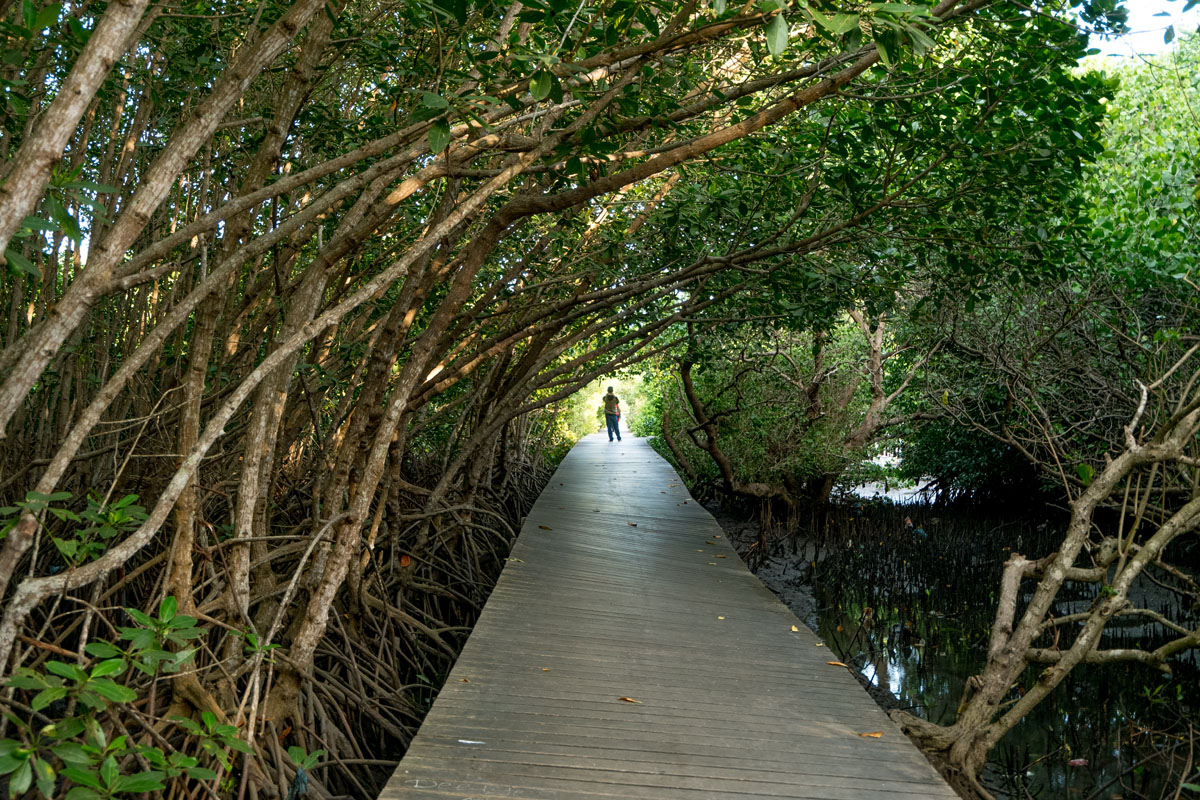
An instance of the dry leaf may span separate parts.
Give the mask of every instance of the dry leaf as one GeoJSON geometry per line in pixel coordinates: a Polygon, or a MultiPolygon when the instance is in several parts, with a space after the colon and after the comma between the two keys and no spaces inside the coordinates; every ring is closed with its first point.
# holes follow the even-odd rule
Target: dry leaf
{"type": "Polygon", "coordinates": [[[544,530],[552,530],[552,528],[548,526],[544,525],[539,525],[538,528],[544,530]]]}
{"type": "Polygon", "coordinates": [[[819,642],[814,646],[821,647],[825,646],[823,642],[819,642]]]}
{"type": "Polygon", "coordinates": [[[510,557],[509,557],[505,559],[506,561],[511,562],[524,563],[522,559],[510,557]]]}
{"type": "Polygon", "coordinates": [[[400,558],[400,564],[401,568],[410,566],[411,561],[411,557],[407,554],[403,554],[400,558]]]}
{"type": "Polygon", "coordinates": [[[715,539],[719,539],[723,537],[720,535],[714,535],[713,538],[715,539]]]}
{"type": "Polygon", "coordinates": [[[637,523],[631,522],[627,522],[627,525],[633,527],[637,527],[637,523]]]}
{"type": "Polygon", "coordinates": [[[794,632],[799,632],[799,628],[797,626],[793,625],[791,627],[791,631],[794,632]]]}
{"type": "Polygon", "coordinates": [[[462,678],[461,680],[460,678],[460,682],[466,683],[470,683],[471,682],[470,680],[466,678],[462,678]]]}
{"type": "Polygon", "coordinates": [[[857,735],[861,737],[868,738],[882,738],[884,732],[880,731],[872,732],[858,733],[857,735]]]}
{"type": "Polygon", "coordinates": [[[548,668],[541,668],[541,671],[546,672],[552,671],[548,668]]]}
{"type": "Polygon", "coordinates": [[[709,540],[705,542],[708,545],[714,545],[718,544],[714,541],[709,540]]]}
{"type": "Polygon", "coordinates": [[[717,555],[716,557],[719,559],[725,559],[728,557],[725,555],[717,555]]]}
{"type": "Polygon", "coordinates": [[[636,704],[642,704],[642,701],[637,700],[631,697],[622,696],[618,699],[624,702],[636,704]]]}
{"type": "Polygon", "coordinates": [[[717,619],[719,620],[723,620],[726,618],[723,616],[718,616],[717,619]]]}
{"type": "Polygon", "coordinates": [[[843,662],[837,661],[828,661],[827,664],[842,667],[849,667],[849,665],[843,662]]]}
{"type": "Polygon", "coordinates": [[[708,562],[709,565],[713,565],[715,566],[718,564],[715,562],[708,562]]]}

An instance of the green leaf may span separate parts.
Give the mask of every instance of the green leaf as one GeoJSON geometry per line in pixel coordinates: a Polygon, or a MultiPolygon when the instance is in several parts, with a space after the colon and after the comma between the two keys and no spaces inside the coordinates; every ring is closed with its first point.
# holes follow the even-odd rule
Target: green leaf
{"type": "Polygon", "coordinates": [[[70,680],[79,680],[86,679],[86,674],[80,668],[75,665],[69,664],[62,662],[51,660],[46,663],[46,668],[48,672],[70,680]]]}
{"type": "Polygon", "coordinates": [[[25,218],[22,223],[22,227],[30,230],[51,231],[57,231],[58,227],[56,224],[39,218],[30,216],[25,218]]]}
{"type": "MultiPolygon", "coordinates": [[[[17,769],[23,761],[27,759],[27,756],[13,755],[11,751],[0,754],[0,776],[6,775],[11,773],[17,769]]],[[[4,744],[14,746],[20,744],[12,740],[4,740],[4,744]]]]}
{"type": "Polygon", "coordinates": [[[12,797],[19,797],[28,789],[32,782],[32,766],[27,758],[13,773],[9,782],[9,795],[12,797]]]}
{"type": "Polygon", "coordinates": [[[448,146],[450,139],[450,128],[448,123],[444,120],[439,120],[432,125],[429,131],[428,136],[431,152],[436,154],[442,152],[448,146]]]}
{"type": "Polygon", "coordinates": [[[127,608],[126,611],[135,622],[139,625],[146,628],[150,628],[154,627],[155,621],[145,613],[135,608],[127,608]]]}
{"type": "Polygon", "coordinates": [[[119,769],[115,757],[110,755],[101,764],[99,772],[102,783],[106,786],[110,788],[114,787],[119,776],[119,769]]]}
{"type": "Polygon", "coordinates": [[[34,766],[29,763],[29,759],[26,758],[8,780],[8,795],[18,798],[25,793],[25,789],[28,789],[30,783],[34,782],[34,766]]]}
{"type": "Polygon", "coordinates": [[[159,614],[159,619],[163,622],[170,622],[176,616],[177,608],[177,599],[173,596],[166,596],[160,605],[159,614]]]}
{"type": "Polygon", "coordinates": [[[873,10],[895,15],[930,16],[930,12],[928,8],[900,3],[874,3],[869,6],[873,10]]]}
{"type": "Polygon", "coordinates": [[[203,735],[203,729],[194,721],[185,717],[176,715],[170,719],[190,734],[195,735],[203,735]]]}
{"type": "Polygon", "coordinates": [[[72,767],[68,767],[62,771],[63,776],[75,783],[98,790],[104,788],[94,770],[85,770],[72,767]]]}
{"type": "Polygon", "coordinates": [[[65,795],[65,800],[102,800],[102,795],[91,789],[80,786],[75,786],[65,795]]]}
{"type": "Polygon", "coordinates": [[[445,109],[449,108],[449,102],[444,98],[439,95],[429,92],[421,92],[422,100],[422,104],[427,107],[435,109],[445,109]]]}
{"type": "Polygon", "coordinates": [[[530,78],[530,92],[534,99],[540,101],[545,99],[549,96],[551,89],[552,77],[551,73],[545,70],[539,70],[530,78]]]}
{"type": "Polygon", "coordinates": [[[1175,38],[1175,34],[1174,25],[1169,25],[1164,33],[1164,42],[1168,44],[1172,42],[1175,38]]]}
{"type": "Polygon", "coordinates": [[[115,703],[125,703],[132,702],[137,696],[137,692],[131,688],[120,685],[108,678],[101,678],[90,683],[89,688],[102,696],[115,703]]]}
{"type": "Polygon", "coordinates": [[[83,746],[74,742],[63,742],[50,747],[51,752],[63,761],[69,764],[86,764],[90,762],[91,756],[83,746]]]}
{"type": "Polygon", "coordinates": [[[62,4],[51,4],[41,9],[36,16],[31,27],[34,32],[40,32],[49,27],[57,22],[62,8],[62,4]]]}
{"type": "Polygon", "coordinates": [[[97,658],[106,659],[115,657],[121,655],[121,650],[110,643],[105,641],[95,641],[88,643],[84,650],[87,654],[97,658]]]}
{"type": "Polygon", "coordinates": [[[89,190],[99,194],[109,194],[118,193],[122,190],[118,187],[105,184],[100,184],[89,181],[73,181],[67,184],[65,188],[80,188],[89,190]]]}
{"type": "Polygon", "coordinates": [[[217,776],[216,772],[208,768],[196,766],[197,767],[190,767],[185,770],[188,776],[195,780],[214,780],[217,776]]]}
{"type": "Polygon", "coordinates": [[[31,491],[26,494],[26,501],[38,501],[48,503],[71,499],[72,493],[63,491],[47,494],[31,491]]]}
{"type": "Polygon", "coordinates": [[[1092,482],[1094,475],[1094,471],[1093,467],[1087,464],[1079,464],[1076,468],[1077,473],[1081,480],[1084,486],[1088,486],[1092,482]]]}
{"type": "Polygon", "coordinates": [[[893,61],[889,48],[883,37],[880,36],[875,38],[875,45],[881,61],[884,66],[891,69],[893,61]]]}
{"type": "Polygon", "coordinates": [[[126,661],[121,658],[113,658],[102,661],[93,668],[90,678],[94,679],[110,675],[120,674],[126,669],[127,665],[126,661]]]}
{"type": "Polygon", "coordinates": [[[835,14],[828,22],[828,30],[835,35],[843,35],[859,27],[859,16],[854,14],[843,14],[835,14]]]}
{"type": "Polygon", "coordinates": [[[239,738],[231,737],[225,743],[233,750],[247,754],[253,754],[254,752],[253,748],[247,743],[239,738]]]}
{"type": "Polygon", "coordinates": [[[50,687],[41,691],[34,697],[30,703],[30,707],[35,711],[39,711],[47,707],[52,703],[65,697],[68,692],[67,687],[50,687]]]}
{"type": "Polygon", "coordinates": [[[5,248],[4,255],[7,263],[19,273],[24,273],[36,278],[42,277],[40,271],[30,260],[11,248],[5,248]]]}
{"type": "Polygon", "coordinates": [[[43,759],[37,758],[31,760],[34,773],[38,789],[41,794],[47,797],[52,797],[54,794],[54,788],[56,777],[56,773],[52,765],[43,759]]]}
{"type": "Polygon", "coordinates": [[[156,771],[150,771],[128,776],[121,776],[117,778],[115,785],[116,791],[127,793],[137,793],[161,790],[165,788],[162,779],[165,773],[156,771]]]}
{"type": "Polygon", "coordinates": [[[789,36],[788,24],[784,16],[781,12],[771,19],[766,26],[767,47],[772,56],[779,57],[787,48],[789,36]]]}

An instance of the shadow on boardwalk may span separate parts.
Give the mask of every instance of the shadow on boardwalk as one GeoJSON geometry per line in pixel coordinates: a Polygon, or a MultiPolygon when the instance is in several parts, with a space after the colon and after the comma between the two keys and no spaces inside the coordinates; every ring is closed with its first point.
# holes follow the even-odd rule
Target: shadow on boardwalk
{"type": "Polygon", "coordinates": [[[538,800],[777,798],[913,800],[957,797],[844,668],[828,664],[830,653],[744,566],[713,519],[690,496],[668,464],[641,439],[612,443],[596,434],[584,439],[568,455],[527,519],[511,557],[462,654],[414,742],[381,796],[389,800],[433,798],[530,798],[538,800]]]}

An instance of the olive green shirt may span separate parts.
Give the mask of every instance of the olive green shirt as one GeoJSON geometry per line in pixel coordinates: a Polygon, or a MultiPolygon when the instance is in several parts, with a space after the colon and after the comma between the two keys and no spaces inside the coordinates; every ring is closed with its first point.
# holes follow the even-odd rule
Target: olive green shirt
{"type": "Polygon", "coordinates": [[[608,414],[619,414],[619,399],[614,393],[609,393],[603,396],[604,411],[608,414]]]}

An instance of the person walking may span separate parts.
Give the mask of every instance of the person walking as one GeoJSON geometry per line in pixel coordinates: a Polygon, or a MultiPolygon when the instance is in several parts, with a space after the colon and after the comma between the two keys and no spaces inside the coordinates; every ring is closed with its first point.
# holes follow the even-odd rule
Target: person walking
{"type": "Polygon", "coordinates": [[[619,402],[619,398],[614,393],[613,387],[610,386],[603,398],[603,403],[609,441],[612,442],[615,434],[617,442],[621,440],[619,426],[619,422],[621,414],[619,402]]]}

